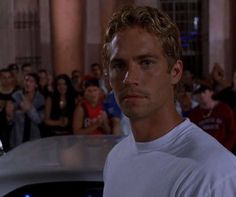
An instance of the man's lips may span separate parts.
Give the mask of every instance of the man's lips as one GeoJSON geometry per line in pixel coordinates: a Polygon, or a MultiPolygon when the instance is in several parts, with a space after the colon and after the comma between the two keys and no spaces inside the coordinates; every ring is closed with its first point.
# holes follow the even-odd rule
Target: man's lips
{"type": "Polygon", "coordinates": [[[129,100],[134,100],[143,99],[147,98],[147,95],[146,94],[136,93],[128,93],[126,94],[121,94],[120,97],[120,101],[129,100]]]}
{"type": "Polygon", "coordinates": [[[144,90],[137,89],[133,88],[125,88],[123,89],[119,92],[118,97],[120,101],[128,100],[132,100],[145,99],[148,97],[148,93],[144,90]]]}
{"type": "Polygon", "coordinates": [[[140,95],[127,95],[122,98],[123,100],[130,99],[142,99],[147,97],[140,95]]]}

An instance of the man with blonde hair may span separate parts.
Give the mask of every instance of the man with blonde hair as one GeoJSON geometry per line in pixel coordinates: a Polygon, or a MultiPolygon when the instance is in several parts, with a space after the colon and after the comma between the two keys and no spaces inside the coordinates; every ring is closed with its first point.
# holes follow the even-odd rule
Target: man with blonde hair
{"type": "Polygon", "coordinates": [[[196,197],[231,197],[236,196],[236,157],[227,150],[213,138],[187,119],[183,119],[176,111],[174,97],[175,87],[181,77],[183,70],[183,65],[181,59],[181,47],[178,28],[168,16],[157,9],[149,7],[131,7],[122,8],[113,15],[106,32],[103,51],[104,57],[104,65],[109,75],[109,79],[119,105],[124,113],[130,119],[132,133],[115,146],[108,156],[104,170],[104,197],[171,197],[175,196],[196,197]]]}

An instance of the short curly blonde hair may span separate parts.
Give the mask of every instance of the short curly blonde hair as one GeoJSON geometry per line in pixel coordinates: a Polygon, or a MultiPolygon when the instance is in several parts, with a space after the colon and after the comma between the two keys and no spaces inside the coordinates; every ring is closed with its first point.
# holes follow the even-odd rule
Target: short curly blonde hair
{"type": "Polygon", "coordinates": [[[111,42],[117,33],[127,28],[138,26],[144,29],[148,32],[153,33],[160,40],[163,50],[168,62],[168,66],[169,66],[168,70],[170,70],[177,60],[181,58],[182,49],[180,39],[180,35],[179,30],[175,23],[170,19],[170,17],[159,10],[158,9],[146,6],[125,6],[113,14],[113,15],[109,23],[105,34],[102,51],[103,61],[104,70],[107,70],[109,63],[110,56],[109,51],[109,46],[111,42]]]}

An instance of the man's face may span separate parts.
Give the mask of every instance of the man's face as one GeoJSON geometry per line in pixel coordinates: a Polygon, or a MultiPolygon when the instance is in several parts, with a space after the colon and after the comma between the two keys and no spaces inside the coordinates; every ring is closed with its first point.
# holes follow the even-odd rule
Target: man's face
{"type": "Polygon", "coordinates": [[[28,66],[24,67],[22,71],[23,71],[23,74],[24,76],[31,72],[32,72],[32,67],[31,66],[28,66]]]}
{"type": "Polygon", "coordinates": [[[195,95],[195,98],[196,100],[202,108],[209,108],[207,107],[211,105],[208,105],[211,103],[213,99],[212,98],[213,93],[212,91],[207,89],[207,90],[204,91],[195,95]]]}
{"type": "Polygon", "coordinates": [[[7,72],[2,72],[0,75],[1,79],[1,83],[3,87],[7,87],[12,86],[14,82],[14,78],[10,72],[6,71],[7,72]]]}
{"type": "Polygon", "coordinates": [[[32,76],[28,75],[26,75],[24,79],[24,87],[26,92],[34,92],[36,90],[37,86],[37,84],[35,80],[32,76]]]}
{"type": "Polygon", "coordinates": [[[100,97],[100,88],[96,86],[90,86],[86,88],[84,94],[84,96],[90,103],[95,104],[99,101],[100,97]]]}
{"type": "Polygon", "coordinates": [[[95,78],[99,79],[101,77],[102,73],[102,71],[100,67],[98,66],[100,65],[95,65],[97,66],[93,66],[91,72],[92,70],[92,74],[95,78]]]}
{"type": "Polygon", "coordinates": [[[155,36],[140,28],[136,27],[137,28],[127,29],[118,33],[111,42],[109,50],[110,54],[109,77],[111,85],[115,93],[116,98],[123,111],[130,119],[134,118],[135,119],[158,115],[168,109],[170,105],[173,105],[174,101],[174,94],[173,85],[179,81],[182,73],[182,64],[179,60],[168,73],[168,65],[159,40],[155,36]]]}
{"type": "Polygon", "coordinates": [[[80,77],[80,72],[78,71],[74,71],[72,74],[72,80],[78,80],[80,77]]]}

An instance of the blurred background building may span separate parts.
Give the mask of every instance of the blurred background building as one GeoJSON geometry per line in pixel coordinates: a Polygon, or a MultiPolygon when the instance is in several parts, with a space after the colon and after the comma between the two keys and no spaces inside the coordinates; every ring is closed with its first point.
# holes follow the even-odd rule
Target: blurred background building
{"type": "Polygon", "coordinates": [[[185,68],[193,73],[198,77],[203,77],[208,74],[215,62],[219,63],[225,71],[225,76],[231,80],[233,71],[236,67],[236,55],[234,54],[236,46],[236,28],[234,24],[236,17],[236,0],[127,0],[1,0],[0,5],[0,68],[4,67],[11,63],[23,64],[24,63],[31,63],[35,69],[45,68],[51,71],[55,74],[65,73],[70,74],[72,70],[79,69],[85,73],[89,70],[89,65],[95,62],[101,62],[100,58],[100,49],[103,35],[106,24],[113,11],[125,4],[147,5],[159,8],[167,12],[176,22],[180,28],[181,32],[181,38],[183,49],[183,57],[185,68]]]}

